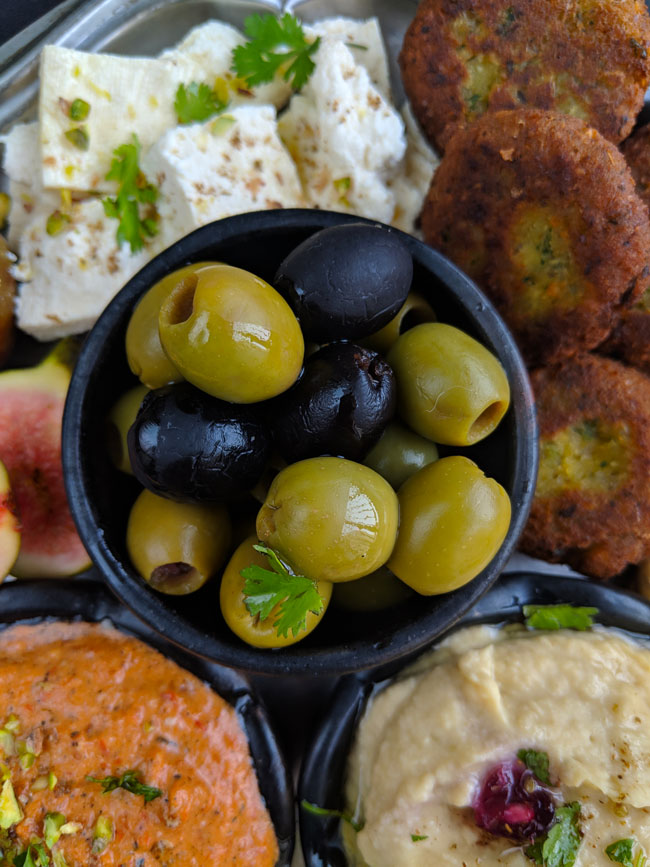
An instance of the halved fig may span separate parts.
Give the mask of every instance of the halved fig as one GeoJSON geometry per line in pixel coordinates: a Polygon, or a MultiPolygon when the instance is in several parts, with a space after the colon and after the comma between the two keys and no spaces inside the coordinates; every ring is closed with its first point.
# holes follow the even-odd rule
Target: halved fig
{"type": "Polygon", "coordinates": [[[0,461],[0,584],[11,570],[19,553],[21,532],[20,523],[16,513],[16,508],[10,485],[9,478],[4,466],[0,461]]]}

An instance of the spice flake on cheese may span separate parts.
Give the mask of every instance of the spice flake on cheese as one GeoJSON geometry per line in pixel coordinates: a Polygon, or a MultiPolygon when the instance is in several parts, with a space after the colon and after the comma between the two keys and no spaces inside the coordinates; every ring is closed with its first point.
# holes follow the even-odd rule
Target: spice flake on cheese
{"type": "Polygon", "coordinates": [[[296,169],[278,135],[275,112],[272,106],[240,106],[205,123],[178,127],[165,133],[143,158],[142,164],[146,175],[157,184],[161,192],[158,207],[161,219],[161,229],[167,244],[176,238],[169,239],[166,226],[183,226],[183,234],[214,220],[249,211],[288,207],[300,207],[304,204],[296,169]]]}
{"type": "Polygon", "coordinates": [[[324,40],[315,56],[316,69],[301,93],[294,95],[288,108],[278,121],[280,134],[297,165],[307,201],[311,206],[353,213],[390,223],[395,210],[394,196],[387,186],[387,178],[397,168],[406,148],[403,121],[372,84],[367,70],[356,62],[350,50],[343,42],[324,40]]]}
{"type": "Polygon", "coordinates": [[[278,75],[272,82],[249,89],[243,81],[236,78],[231,69],[233,50],[246,41],[242,33],[234,27],[221,21],[211,20],[191,30],[177,46],[162,53],[159,59],[177,70],[175,76],[187,86],[194,81],[207,84],[216,89],[220,96],[234,105],[243,104],[271,104],[280,109],[288,102],[292,92],[291,85],[278,75]]]}
{"type": "Polygon", "coordinates": [[[55,234],[48,234],[46,226],[51,210],[40,205],[35,210],[22,235],[19,247],[20,264],[13,269],[14,276],[22,283],[16,305],[17,326],[40,340],[50,340],[88,330],[116,293],[154,255],[163,248],[159,238],[137,254],[132,254],[128,245],[116,246],[115,221],[105,216],[102,202],[96,197],[79,202],[72,202],[68,212],[70,220],[55,234]]]}
{"type": "Polygon", "coordinates": [[[105,180],[116,148],[136,134],[144,151],[165,131],[177,123],[174,107],[175,93],[179,82],[186,79],[188,72],[183,66],[174,67],[157,59],[123,57],[107,54],[91,54],[57,46],[46,46],[41,55],[39,116],[41,125],[41,149],[43,186],[81,190],[113,191],[114,184],[105,180]],[[87,117],[75,121],[72,106],[75,100],[82,100],[88,106],[87,117]]]}

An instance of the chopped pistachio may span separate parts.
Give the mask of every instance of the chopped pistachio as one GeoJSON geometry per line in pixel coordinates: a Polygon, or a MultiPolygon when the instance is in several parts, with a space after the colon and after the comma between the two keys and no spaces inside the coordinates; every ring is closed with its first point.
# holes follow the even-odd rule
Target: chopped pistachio
{"type": "Polygon", "coordinates": [[[70,118],[75,121],[82,121],[86,119],[90,111],[90,104],[83,99],[77,98],[70,104],[69,114],[70,118]]]}
{"type": "Polygon", "coordinates": [[[4,724],[3,728],[12,733],[18,733],[20,729],[20,722],[18,718],[12,713],[9,718],[5,724],[4,724]]]}
{"type": "Polygon", "coordinates": [[[7,757],[14,756],[16,753],[14,737],[12,733],[3,728],[4,729],[0,729],[0,749],[6,758],[7,757]]]}
{"type": "Polygon", "coordinates": [[[52,849],[59,839],[61,835],[61,828],[66,822],[66,818],[63,814],[56,812],[48,812],[45,817],[44,822],[43,835],[45,842],[49,849],[52,849]]]}
{"type": "Polygon", "coordinates": [[[65,210],[69,209],[72,204],[72,191],[69,189],[61,189],[60,193],[61,197],[61,207],[65,210]]]}
{"type": "Polygon", "coordinates": [[[77,833],[82,830],[82,824],[78,822],[67,822],[61,826],[60,831],[62,835],[72,835],[77,833]]]}
{"type": "Polygon", "coordinates": [[[35,779],[31,785],[32,791],[40,791],[48,788],[48,776],[40,776],[35,779]]]}
{"type": "Polygon", "coordinates": [[[23,819],[23,812],[16,798],[11,781],[12,780],[6,779],[3,784],[0,794],[0,828],[7,831],[11,826],[16,824],[23,819]]]}
{"type": "Polygon", "coordinates": [[[29,770],[33,765],[36,757],[34,753],[26,751],[20,755],[19,760],[20,765],[23,770],[29,770]]]}
{"type": "Polygon", "coordinates": [[[11,203],[11,198],[8,194],[3,192],[4,193],[0,193],[0,230],[4,228],[10,211],[11,203]]]}
{"type": "Polygon", "coordinates": [[[68,867],[67,863],[63,855],[60,851],[56,850],[52,853],[53,867],[68,867]]]}
{"type": "Polygon", "coordinates": [[[110,817],[104,815],[100,815],[96,823],[93,835],[92,853],[97,854],[101,853],[113,839],[114,833],[113,823],[110,817]]]}
{"type": "Polygon", "coordinates": [[[221,115],[212,122],[210,126],[210,132],[215,136],[222,136],[235,124],[236,120],[232,115],[221,115]]]}
{"type": "Polygon", "coordinates": [[[47,776],[47,785],[50,791],[53,791],[58,781],[57,777],[51,770],[47,776]]]}
{"type": "Polygon", "coordinates": [[[82,126],[83,127],[75,127],[70,129],[65,132],[66,139],[75,147],[81,150],[85,151],[89,149],[89,137],[87,128],[82,126]]]}
{"type": "Polygon", "coordinates": [[[68,223],[70,222],[70,216],[56,209],[53,213],[48,216],[46,223],[46,231],[48,235],[53,236],[60,234],[68,223]]]}
{"type": "Polygon", "coordinates": [[[350,189],[351,183],[350,177],[341,177],[333,181],[334,186],[337,191],[342,194],[346,192],[350,189]]]}

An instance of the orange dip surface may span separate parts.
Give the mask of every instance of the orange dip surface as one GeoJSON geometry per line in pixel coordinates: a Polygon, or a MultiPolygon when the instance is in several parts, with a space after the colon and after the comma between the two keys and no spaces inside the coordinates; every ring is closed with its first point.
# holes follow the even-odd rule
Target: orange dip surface
{"type": "MultiPolygon", "coordinates": [[[[65,816],[66,830],[47,852],[50,860],[68,867],[177,867],[215,867],[219,865],[275,865],[279,850],[270,818],[260,795],[245,734],[233,709],[204,683],[145,644],[106,625],[56,622],[32,626],[14,626],[0,633],[0,735],[1,787],[8,778],[24,817],[2,833],[6,845],[7,837],[26,849],[31,840],[43,841],[45,815],[56,812],[65,816]],[[88,781],[87,777],[121,776],[127,770],[137,770],[141,783],[160,789],[163,794],[145,804],[144,796],[119,788],[104,795],[101,784],[88,781]],[[94,840],[99,818],[114,831],[110,842],[94,840]]],[[[6,854],[0,865],[14,863],[6,854]]]]}

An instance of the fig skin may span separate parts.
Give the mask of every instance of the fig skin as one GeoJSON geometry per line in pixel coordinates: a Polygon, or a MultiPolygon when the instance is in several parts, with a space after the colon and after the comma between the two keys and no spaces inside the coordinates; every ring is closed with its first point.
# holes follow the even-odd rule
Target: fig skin
{"type": "Polygon", "coordinates": [[[388,363],[376,352],[348,342],[334,342],[323,347],[308,358],[301,378],[291,389],[269,404],[268,411],[275,447],[290,462],[326,454],[359,461],[376,443],[395,413],[397,398],[395,377],[388,363]]]}
{"type": "Polygon", "coordinates": [[[21,529],[19,520],[16,511],[16,505],[12,494],[8,475],[5,466],[0,461],[0,584],[10,572],[17,558],[20,546],[21,529]]]}
{"type": "Polygon", "coordinates": [[[249,406],[228,403],[206,394],[188,383],[179,383],[150,391],[145,397],[136,418],[127,435],[130,464],[136,478],[144,487],[160,496],[186,503],[219,503],[255,486],[262,474],[270,455],[270,435],[260,420],[258,411],[249,406]]]}
{"type": "Polygon", "coordinates": [[[4,365],[8,358],[14,344],[14,303],[16,291],[16,282],[9,272],[11,262],[4,238],[0,237],[0,366],[4,365]]]}

